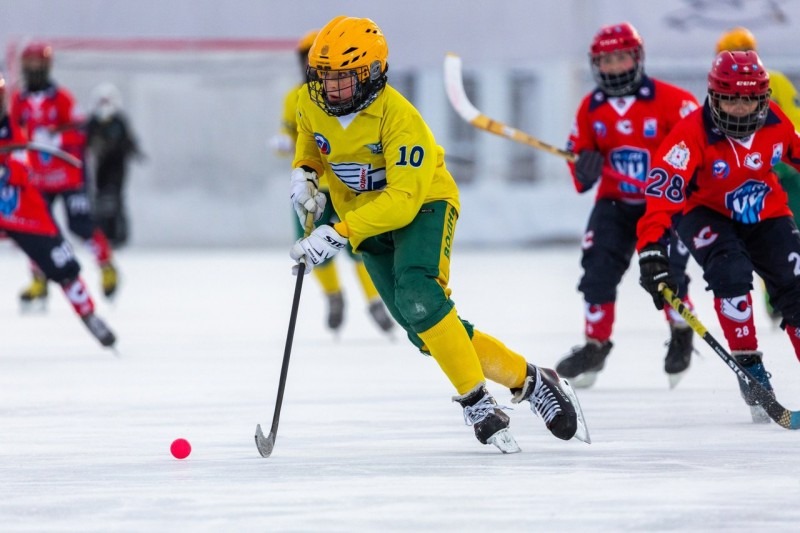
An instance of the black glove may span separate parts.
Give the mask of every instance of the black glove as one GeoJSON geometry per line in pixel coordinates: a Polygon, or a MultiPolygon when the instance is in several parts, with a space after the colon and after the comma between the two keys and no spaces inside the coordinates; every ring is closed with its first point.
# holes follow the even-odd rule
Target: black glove
{"type": "Polygon", "coordinates": [[[587,190],[591,188],[600,177],[604,161],[604,157],[600,152],[592,150],[582,150],[575,163],[575,172],[576,178],[587,190]]]}
{"type": "Polygon", "coordinates": [[[675,292],[676,286],[669,273],[669,261],[666,247],[656,243],[645,246],[639,253],[640,277],[640,285],[652,296],[655,307],[659,310],[663,309],[665,302],[663,297],[659,290],[659,284],[664,283],[675,292]]]}

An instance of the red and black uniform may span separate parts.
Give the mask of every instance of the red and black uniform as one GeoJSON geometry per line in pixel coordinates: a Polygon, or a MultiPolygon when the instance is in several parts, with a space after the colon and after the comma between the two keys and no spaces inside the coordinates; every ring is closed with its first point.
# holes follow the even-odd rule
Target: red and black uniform
{"type": "MultiPolygon", "coordinates": [[[[39,190],[50,207],[57,196],[62,196],[66,209],[69,229],[84,240],[90,241],[91,247],[100,265],[109,262],[111,254],[109,243],[104,235],[96,229],[91,216],[90,202],[87,195],[84,170],[46,153],[31,151],[29,155],[31,174],[30,180],[39,190]]],[[[74,99],[67,90],[50,82],[44,89],[35,91],[15,91],[11,99],[10,113],[11,121],[22,129],[27,138],[35,141],[42,132],[59,137],[60,143],[58,147],[82,160],[86,141],[82,126],[84,119],[77,111],[74,99]]]]}
{"type": "MultiPolygon", "coordinates": [[[[30,172],[25,152],[18,151],[13,153],[0,152],[0,230],[13,240],[48,278],[61,285],[74,308],[79,315],[84,316],[93,312],[94,304],[79,276],[80,266],[69,243],[65,241],[53,220],[47,205],[40,192],[29,181],[30,172]]],[[[0,146],[25,143],[25,137],[5,114],[0,120],[0,146]]]]}
{"type": "Polygon", "coordinates": [[[765,124],[750,136],[739,141],[723,134],[715,127],[708,99],[703,108],[694,112],[671,131],[657,152],[646,189],[647,211],[639,222],[637,250],[662,240],[676,215],[680,215],[675,227],[682,240],[703,269],[708,288],[714,293],[717,312],[731,350],[749,351],[757,349],[749,292],[752,288],[753,271],[763,278],[774,306],[780,310],[796,351],[800,354],[800,342],[796,334],[800,319],[800,240],[786,196],[772,167],[782,161],[800,169],[800,139],[791,122],[774,102],[770,102],[765,124]]]}
{"type": "MultiPolygon", "coordinates": [[[[653,155],[665,136],[682,118],[698,108],[697,100],[688,92],[675,86],[644,76],[641,84],[634,94],[626,96],[609,96],[599,88],[588,94],[582,101],[567,145],[569,150],[578,154],[586,150],[601,152],[606,164],[618,172],[642,181],[641,189],[604,174],[600,179],[595,202],[583,239],[582,265],[584,273],[578,288],[584,295],[586,307],[586,338],[604,342],[611,337],[614,318],[617,287],[630,264],[635,248],[637,223],[645,211],[644,185],[654,160],[653,155]]],[[[679,296],[686,297],[688,290],[688,279],[685,273],[688,254],[676,238],[670,260],[673,277],[679,284],[679,296]]],[[[582,193],[588,190],[576,177],[574,165],[570,164],[576,190],[582,193]]]]}

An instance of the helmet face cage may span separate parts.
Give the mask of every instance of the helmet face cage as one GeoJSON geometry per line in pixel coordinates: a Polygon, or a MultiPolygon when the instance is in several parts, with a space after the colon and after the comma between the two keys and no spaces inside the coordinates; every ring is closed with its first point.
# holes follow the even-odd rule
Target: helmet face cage
{"type": "Polygon", "coordinates": [[[22,73],[25,83],[26,88],[31,91],[37,91],[46,88],[49,82],[49,78],[52,61],[52,49],[49,45],[38,43],[30,45],[23,50],[21,59],[22,73]]]}
{"type": "Polygon", "coordinates": [[[386,70],[381,71],[381,65],[379,61],[375,61],[369,67],[363,66],[350,69],[335,70],[321,69],[309,66],[307,70],[307,84],[310,97],[318,106],[331,116],[343,116],[363,110],[375,100],[387,82],[386,70]]]}
{"type": "Polygon", "coordinates": [[[769,85],[769,76],[754,51],[736,51],[732,52],[724,51],[717,56],[708,77],[708,94],[712,120],[721,133],[736,139],[742,139],[750,136],[763,126],[768,115],[771,92],[769,85]],[[736,101],[749,103],[756,102],[754,110],[746,115],[738,115],[726,112],[722,108],[723,103],[736,101]]]}

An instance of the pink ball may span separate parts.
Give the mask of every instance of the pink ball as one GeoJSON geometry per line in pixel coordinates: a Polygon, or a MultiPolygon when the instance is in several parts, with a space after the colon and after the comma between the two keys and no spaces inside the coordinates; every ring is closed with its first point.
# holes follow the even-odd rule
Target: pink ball
{"type": "Polygon", "coordinates": [[[187,440],[182,438],[178,438],[171,443],[170,450],[172,455],[177,459],[184,459],[190,455],[191,451],[191,445],[187,440]]]}

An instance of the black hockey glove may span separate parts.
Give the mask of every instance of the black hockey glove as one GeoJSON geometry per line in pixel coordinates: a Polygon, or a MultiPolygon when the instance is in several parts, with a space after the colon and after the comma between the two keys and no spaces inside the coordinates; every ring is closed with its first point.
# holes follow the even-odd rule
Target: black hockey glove
{"type": "Polygon", "coordinates": [[[677,290],[676,284],[670,277],[668,256],[666,247],[660,244],[654,243],[646,246],[639,252],[640,278],[640,285],[652,296],[655,307],[659,310],[664,308],[665,301],[659,290],[659,285],[664,282],[673,292],[677,290]]]}
{"type": "Polygon", "coordinates": [[[600,152],[592,150],[585,150],[580,152],[579,156],[575,163],[575,171],[576,179],[583,185],[586,190],[590,189],[597,181],[600,177],[604,160],[604,156],[600,152]]]}

